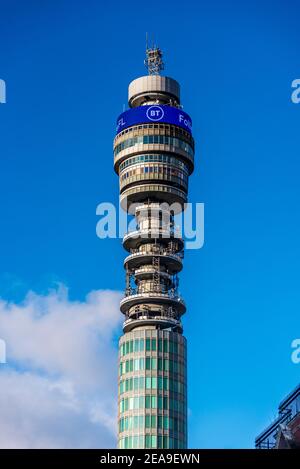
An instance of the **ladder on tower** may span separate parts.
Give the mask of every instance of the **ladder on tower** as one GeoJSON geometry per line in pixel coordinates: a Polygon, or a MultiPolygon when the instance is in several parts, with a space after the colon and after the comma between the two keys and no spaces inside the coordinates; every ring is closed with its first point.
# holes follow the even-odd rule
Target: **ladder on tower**
{"type": "Polygon", "coordinates": [[[153,279],[154,287],[155,291],[159,291],[160,283],[160,260],[159,256],[153,256],[152,261],[153,269],[154,267],[153,274],[153,279]]]}

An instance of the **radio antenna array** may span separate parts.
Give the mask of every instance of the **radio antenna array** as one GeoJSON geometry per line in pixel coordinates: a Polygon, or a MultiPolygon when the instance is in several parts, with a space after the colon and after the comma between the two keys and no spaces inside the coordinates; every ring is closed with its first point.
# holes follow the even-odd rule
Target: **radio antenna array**
{"type": "Polygon", "coordinates": [[[164,63],[162,59],[163,54],[162,53],[161,49],[158,47],[153,43],[152,47],[148,47],[148,33],[146,33],[146,57],[144,63],[148,71],[149,76],[150,75],[159,75],[160,73],[164,68],[164,63]]]}

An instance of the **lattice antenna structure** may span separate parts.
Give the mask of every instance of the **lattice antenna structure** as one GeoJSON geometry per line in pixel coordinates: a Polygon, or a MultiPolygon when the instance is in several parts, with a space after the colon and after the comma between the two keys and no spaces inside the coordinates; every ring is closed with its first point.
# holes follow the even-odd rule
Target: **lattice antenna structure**
{"type": "Polygon", "coordinates": [[[163,56],[161,49],[154,44],[150,48],[148,45],[148,35],[146,35],[146,57],[144,61],[144,63],[148,71],[149,76],[150,75],[160,75],[160,71],[164,70],[164,63],[162,58],[163,56]]]}

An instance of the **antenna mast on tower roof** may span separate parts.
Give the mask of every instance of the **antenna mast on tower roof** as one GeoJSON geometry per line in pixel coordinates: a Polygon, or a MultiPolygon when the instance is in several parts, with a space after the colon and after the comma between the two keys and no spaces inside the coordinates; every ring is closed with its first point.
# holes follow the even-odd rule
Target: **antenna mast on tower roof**
{"type": "Polygon", "coordinates": [[[164,67],[164,63],[162,59],[163,54],[162,53],[161,49],[154,44],[153,43],[152,47],[148,47],[148,33],[146,33],[146,58],[144,62],[145,65],[148,71],[149,76],[150,75],[159,75],[162,69],[163,71],[164,67]]]}

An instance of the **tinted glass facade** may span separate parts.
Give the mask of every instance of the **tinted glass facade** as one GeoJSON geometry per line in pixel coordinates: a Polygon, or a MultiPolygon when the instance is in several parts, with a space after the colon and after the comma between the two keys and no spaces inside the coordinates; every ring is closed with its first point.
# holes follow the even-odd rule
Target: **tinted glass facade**
{"type": "Polygon", "coordinates": [[[186,339],[180,334],[164,330],[142,329],[125,334],[120,340],[119,347],[119,437],[118,448],[187,448],[186,414],[187,410],[186,367],[186,339]]]}

